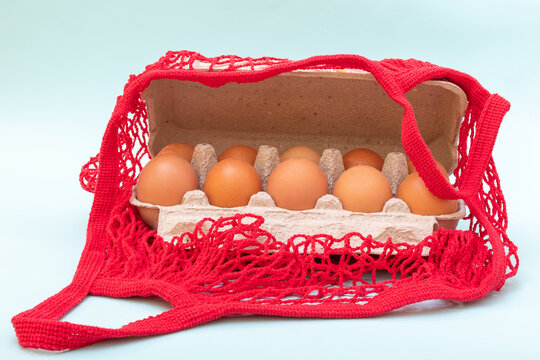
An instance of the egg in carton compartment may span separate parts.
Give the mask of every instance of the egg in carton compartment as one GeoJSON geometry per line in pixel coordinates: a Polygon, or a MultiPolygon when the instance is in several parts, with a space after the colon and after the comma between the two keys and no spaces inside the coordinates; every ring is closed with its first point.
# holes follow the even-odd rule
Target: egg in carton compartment
{"type": "MultiPolygon", "coordinates": [[[[192,232],[199,221],[206,217],[215,218],[233,216],[238,213],[248,213],[264,216],[263,229],[268,231],[279,241],[285,242],[292,236],[296,234],[314,235],[319,234],[330,234],[337,239],[352,231],[365,235],[370,234],[374,240],[384,242],[391,237],[393,242],[415,244],[440,227],[455,228],[459,220],[465,216],[465,207],[463,201],[458,201],[458,208],[455,213],[435,216],[430,216],[411,214],[408,206],[403,200],[393,197],[386,202],[382,211],[378,213],[361,213],[344,210],[339,199],[330,193],[319,198],[315,208],[307,210],[289,210],[277,207],[269,194],[263,191],[253,194],[247,206],[224,208],[210,205],[207,197],[202,190],[191,190],[185,194],[181,204],[173,206],[160,206],[142,202],[136,199],[136,187],[134,187],[131,202],[135,207],[148,209],[147,213],[153,214],[148,222],[152,228],[157,229],[157,233],[167,241],[185,232],[192,232]]],[[[402,181],[408,174],[406,157],[402,153],[394,152],[386,156],[382,172],[388,180],[394,196],[402,181]]],[[[217,157],[213,146],[209,144],[199,144],[195,147],[192,163],[199,180],[201,189],[209,170],[217,163],[217,157]]],[[[279,163],[279,153],[276,147],[269,146],[260,146],[254,167],[259,175],[264,190],[269,175],[279,163]]],[[[344,170],[341,152],[336,149],[325,149],[322,154],[319,165],[327,178],[330,192],[337,179],[344,170]]],[[[351,247],[360,246],[361,238],[351,238],[351,247]]],[[[203,230],[209,231],[209,224],[203,230]]]]}
{"type": "MultiPolygon", "coordinates": [[[[295,145],[307,145],[322,153],[320,165],[328,180],[330,190],[343,170],[342,154],[355,148],[364,147],[375,151],[385,158],[383,172],[389,181],[394,194],[407,172],[406,161],[401,143],[401,124],[403,109],[389,98],[371,74],[362,72],[296,71],[275,76],[255,83],[230,83],[214,89],[196,82],[167,79],[153,80],[141,96],[146,104],[149,124],[149,152],[153,156],[168,144],[175,142],[196,144],[192,164],[198,176],[201,189],[207,173],[216,162],[216,155],[232,145],[245,144],[259,149],[255,165],[264,188],[270,172],[279,162],[279,153],[295,145]]],[[[186,193],[181,204],[173,206],[160,206],[142,203],[132,196],[131,202],[134,206],[146,208],[154,213],[152,225],[167,242],[186,231],[192,231],[197,223],[204,218],[217,218],[242,213],[250,213],[263,216],[265,220],[262,227],[274,235],[278,241],[286,241],[295,234],[329,234],[336,238],[352,232],[370,235],[376,240],[416,244],[439,227],[454,228],[466,212],[464,203],[459,200],[457,213],[438,216],[412,215],[403,200],[391,198],[380,213],[359,213],[343,210],[340,201],[331,194],[321,197],[313,210],[293,211],[276,207],[269,194],[262,192],[253,195],[247,207],[221,208],[210,205],[203,191],[196,190],[186,193]]],[[[451,173],[457,164],[457,138],[467,102],[464,92],[456,85],[440,80],[431,80],[417,86],[406,94],[414,109],[419,129],[434,157],[451,173]]]]}

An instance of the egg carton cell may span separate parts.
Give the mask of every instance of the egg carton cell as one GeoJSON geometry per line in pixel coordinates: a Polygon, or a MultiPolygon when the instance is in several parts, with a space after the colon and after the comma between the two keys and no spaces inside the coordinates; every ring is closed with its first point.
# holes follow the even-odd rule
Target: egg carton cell
{"type": "MultiPolygon", "coordinates": [[[[391,238],[394,243],[416,244],[440,227],[455,228],[466,213],[464,204],[460,199],[456,213],[434,216],[412,214],[404,200],[393,197],[386,202],[381,213],[361,213],[344,210],[339,199],[330,193],[319,198],[314,208],[307,210],[289,210],[277,207],[269,194],[263,191],[254,194],[246,206],[230,208],[223,208],[211,205],[203,190],[193,190],[186,193],[180,205],[171,206],[160,206],[141,202],[136,197],[136,186],[129,202],[141,210],[151,214],[149,224],[165,241],[169,241],[185,232],[192,232],[199,221],[204,218],[228,217],[240,213],[248,213],[264,217],[262,228],[275,236],[278,241],[286,242],[291,236],[298,234],[312,235],[321,234],[332,234],[336,239],[354,231],[364,235],[371,235],[374,240],[384,242],[391,238]]],[[[391,152],[386,156],[382,171],[389,182],[394,196],[401,183],[408,174],[406,156],[398,152],[391,152]]],[[[207,174],[218,161],[214,147],[209,144],[198,144],[194,150],[192,164],[199,179],[201,189],[207,174]]],[[[254,166],[261,180],[264,191],[270,173],[280,162],[277,148],[263,144],[259,148],[254,166]]],[[[325,149],[318,164],[326,176],[331,190],[337,179],[344,171],[341,152],[336,149],[325,149]]],[[[361,241],[360,237],[351,239],[351,246],[359,246],[361,241]]]]}

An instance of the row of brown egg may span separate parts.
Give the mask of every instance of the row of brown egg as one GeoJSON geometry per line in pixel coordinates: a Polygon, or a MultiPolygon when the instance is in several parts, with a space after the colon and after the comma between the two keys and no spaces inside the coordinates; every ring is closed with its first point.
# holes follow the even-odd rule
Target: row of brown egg
{"type": "MultiPolygon", "coordinates": [[[[280,162],[271,172],[266,184],[266,191],[275,201],[276,206],[291,210],[304,210],[313,208],[320,197],[329,193],[328,180],[318,164],[321,156],[318,152],[308,146],[296,146],[280,154],[280,162]]],[[[167,146],[143,168],[139,178],[136,195],[140,201],[157,205],[168,206],[180,204],[185,193],[199,188],[197,175],[190,163],[193,155],[193,146],[181,143],[174,143],[167,146]]],[[[341,202],[345,210],[360,212],[381,212],[387,200],[393,197],[389,182],[381,171],[384,161],[377,153],[368,149],[361,148],[350,151],[342,157],[345,170],[338,178],[331,191],[341,202]]],[[[237,145],[226,150],[219,155],[217,163],[210,169],[201,187],[211,205],[228,208],[247,205],[252,195],[263,190],[259,176],[253,165],[257,156],[257,150],[245,145],[237,145]]],[[[457,201],[440,199],[430,193],[414,168],[410,167],[410,174],[401,184],[395,196],[406,202],[412,213],[423,215],[437,215],[453,213],[457,208],[457,201]]],[[[443,167],[439,166],[442,172],[447,175],[443,167]]]]}

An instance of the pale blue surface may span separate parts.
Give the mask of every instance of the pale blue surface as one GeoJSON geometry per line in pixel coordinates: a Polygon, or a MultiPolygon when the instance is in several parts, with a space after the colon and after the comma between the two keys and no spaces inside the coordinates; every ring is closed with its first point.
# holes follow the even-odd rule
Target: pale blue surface
{"type": "MultiPolygon", "coordinates": [[[[82,250],[91,197],[77,186],[80,166],[98,150],[100,139],[117,98],[130,73],[137,73],[168,50],[190,49],[209,55],[232,53],[245,56],[270,56],[296,58],[329,53],[357,53],[374,59],[413,57],[462,70],[476,77],[489,90],[498,92],[512,102],[512,110],[504,120],[495,154],[510,213],[510,235],[520,248],[521,266],[518,276],[509,281],[501,293],[495,293],[484,300],[469,304],[434,302],[411,306],[398,312],[378,318],[351,320],[305,320],[255,317],[223,319],[179,333],[135,340],[110,341],[61,355],[62,359],[157,358],[211,359],[364,358],[415,359],[540,358],[537,337],[540,329],[539,280],[540,235],[531,230],[537,211],[539,170],[538,161],[538,104],[540,9],[538,1],[444,1],[387,1],[382,5],[371,2],[269,2],[257,5],[250,1],[198,2],[72,1],[58,2],[3,1],[0,12],[0,106],[2,162],[0,166],[0,219],[2,228],[0,322],[0,359],[45,358],[51,354],[19,348],[10,321],[12,316],[39,303],[69,283],[82,250]]],[[[113,327],[168,309],[168,305],[159,301],[89,299],[65,317],[70,321],[113,327]]]]}

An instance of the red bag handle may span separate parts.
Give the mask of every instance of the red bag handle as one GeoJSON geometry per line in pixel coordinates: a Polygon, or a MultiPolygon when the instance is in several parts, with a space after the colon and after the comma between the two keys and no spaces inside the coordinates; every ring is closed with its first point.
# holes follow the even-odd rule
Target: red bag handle
{"type": "Polygon", "coordinates": [[[35,348],[55,351],[80,348],[106,339],[164,334],[182,330],[228,315],[227,307],[216,305],[199,305],[186,308],[179,306],[173,308],[160,314],[130,323],[116,329],[76,324],[57,320],[32,317],[20,316],[13,320],[13,324],[16,330],[19,343],[22,347],[35,348]]]}
{"type": "Polygon", "coordinates": [[[491,94],[480,85],[476,80],[465,74],[451,69],[432,66],[407,73],[400,79],[405,92],[425,81],[433,79],[442,79],[447,80],[459,86],[463,89],[468,96],[468,100],[482,110],[476,126],[476,133],[472,141],[466,166],[461,177],[461,189],[455,189],[448,181],[438,168],[430,151],[422,137],[418,128],[412,107],[403,94],[400,98],[400,102],[405,111],[402,127],[402,143],[406,153],[431,192],[441,198],[456,199],[461,198],[466,199],[477,195],[482,182],[482,178],[489,163],[499,128],[503,118],[510,108],[510,103],[497,94],[491,94]]]}
{"type": "MultiPolygon", "coordinates": [[[[141,91],[147,87],[151,80],[163,78],[196,81],[212,87],[220,86],[230,82],[256,82],[285,72],[321,66],[362,69],[372,74],[391,98],[405,108],[403,124],[402,140],[406,151],[431,191],[442,197],[471,197],[487,164],[500,121],[508,109],[508,102],[496,95],[492,96],[479,85],[470,86],[475,80],[463,74],[448,71],[434,66],[430,69],[424,66],[396,75],[378,62],[356,55],[335,55],[331,56],[317,56],[303,60],[281,63],[258,71],[213,73],[188,70],[151,70],[131,79],[117,103],[104,135],[99,155],[99,175],[97,179],[94,199],[88,225],[87,242],[72,283],[62,291],[32,309],[15,316],[12,321],[21,346],[51,350],[74,349],[105,339],[168,333],[187,328],[222,316],[239,312],[275,315],[293,316],[300,313],[304,316],[322,316],[315,307],[295,306],[263,306],[238,304],[220,305],[213,304],[182,306],[181,300],[173,302],[174,308],[157,316],[133,322],[117,329],[113,329],[75,324],[58,320],[82,300],[100,282],[95,280],[105,262],[106,228],[110,213],[115,203],[120,183],[118,144],[118,129],[122,119],[136,102],[141,91]],[[429,151],[418,130],[412,108],[404,94],[412,84],[406,82],[413,78],[417,84],[423,81],[420,76],[413,76],[414,71],[425,71],[425,79],[443,77],[436,75],[441,71],[452,81],[462,87],[473,100],[483,100],[483,109],[465,173],[464,187],[456,192],[439,172],[429,151]]],[[[494,256],[494,273],[476,289],[455,289],[445,286],[439,279],[431,278],[422,282],[423,290],[413,300],[401,295],[411,284],[405,284],[383,293],[361,307],[350,304],[336,304],[336,307],[346,308],[351,317],[378,315],[414,302],[430,299],[436,296],[452,299],[471,300],[481,297],[493,289],[504,274],[504,256],[494,256]]],[[[478,215],[481,222],[486,222],[494,253],[500,254],[503,244],[494,240],[496,232],[478,209],[478,215]]],[[[138,290],[132,294],[139,295],[147,289],[144,284],[126,284],[138,290]]],[[[477,212],[478,204],[471,200],[471,210],[477,212]]],[[[148,292],[166,298],[160,291],[148,292]]],[[[116,282],[108,286],[120,287],[120,283],[116,282]]]]}

